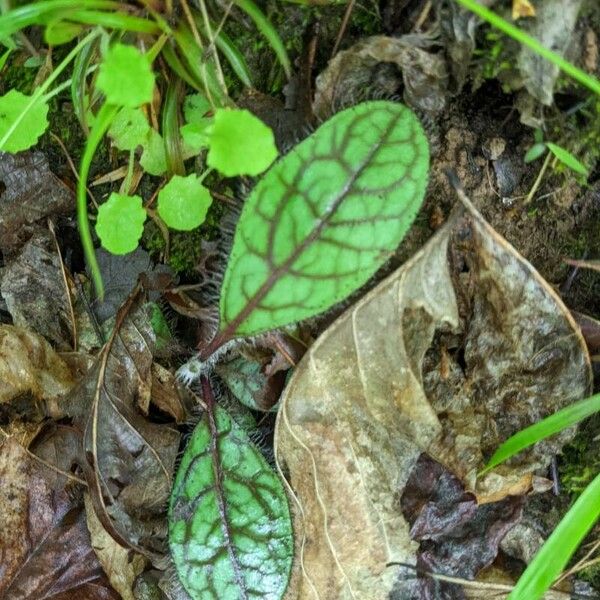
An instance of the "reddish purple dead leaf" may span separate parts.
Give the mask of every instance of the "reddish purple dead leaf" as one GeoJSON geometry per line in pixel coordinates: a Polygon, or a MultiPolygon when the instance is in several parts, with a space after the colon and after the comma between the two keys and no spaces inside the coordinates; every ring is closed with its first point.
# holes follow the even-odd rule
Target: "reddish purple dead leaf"
{"type": "Polygon", "coordinates": [[[83,510],[63,488],[55,489],[46,481],[45,469],[11,438],[5,438],[0,444],[0,551],[0,597],[12,600],[118,600],[119,596],[109,585],[91,547],[83,510]]]}

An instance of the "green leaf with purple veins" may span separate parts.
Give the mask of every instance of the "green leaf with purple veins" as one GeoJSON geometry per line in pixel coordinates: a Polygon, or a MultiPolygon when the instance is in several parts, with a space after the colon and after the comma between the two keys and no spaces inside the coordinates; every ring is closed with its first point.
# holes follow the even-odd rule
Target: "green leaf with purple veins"
{"type": "Polygon", "coordinates": [[[220,304],[221,321],[217,345],[230,337],[251,335],[290,324],[322,312],[343,299],[366,282],[393,253],[411,225],[422,203],[427,185],[429,164],[428,142],[419,121],[412,111],[402,104],[386,101],[371,101],[338,113],[272,167],[246,200],[237,228],[222,288],[220,304]]]}
{"type": "Polygon", "coordinates": [[[243,430],[220,407],[214,406],[214,413],[206,411],[196,427],[183,455],[175,480],[169,507],[169,542],[171,553],[180,581],[193,600],[238,600],[242,598],[281,599],[288,584],[293,554],[292,524],[287,499],[281,482],[243,430]]]}

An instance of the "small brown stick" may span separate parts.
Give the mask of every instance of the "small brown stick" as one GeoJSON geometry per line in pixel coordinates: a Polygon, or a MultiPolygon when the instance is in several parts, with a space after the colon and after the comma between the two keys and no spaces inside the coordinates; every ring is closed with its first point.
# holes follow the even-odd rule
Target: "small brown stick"
{"type": "Polygon", "coordinates": [[[351,15],[355,5],[355,0],[350,0],[346,8],[334,46],[331,55],[332,59],[336,54],[346,31],[351,15]]]}
{"type": "Polygon", "coordinates": [[[62,277],[69,308],[72,327],[71,326],[72,336],[72,343],[73,351],[76,352],[78,347],[77,342],[77,327],[74,308],[73,301],[67,275],[66,270],[61,251],[57,238],[54,225],[50,217],[47,222],[55,244],[60,264],[62,277]]]}
{"type": "Polygon", "coordinates": [[[417,19],[412,29],[414,31],[419,31],[427,18],[431,10],[432,4],[431,0],[427,0],[427,1],[417,19]]]}

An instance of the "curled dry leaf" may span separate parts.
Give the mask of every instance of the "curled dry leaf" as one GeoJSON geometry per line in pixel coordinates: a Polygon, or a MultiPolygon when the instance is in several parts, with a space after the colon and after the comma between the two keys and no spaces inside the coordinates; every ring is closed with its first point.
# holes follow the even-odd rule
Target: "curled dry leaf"
{"type": "Polygon", "coordinates": [[[133,589],[136,577],[143,571],[147,560],[143,557],[118,544],[105,530],[95,513],[89,496],[85,494],[84,499],[87,526],[90,533],[92,546],[100,563],[112,586],[120,595],[123,600],[134,600],[133,589]]]}
{"type": "Polygon", "coordinates": [[[456,211],[420,252],[337,320],[311,347],[297,368],[284,393],[276,427],[275,451],[282,471],[287,474],[295,500],[298,568],[288,598],[312,598],[315,591],[322,600],[358,597],[366,599],[387,597],[399,570],[385,565],[390,562],[415,563],[418,546],[397,503],[419,456],[425,452],[456,475],[481,504],[528,491],[535,473],[544,473],[552,457],[573,434],[572,429],[538,445],[478,481],[476,475],[497,445],[516,431],[588,394],[591,381],[589,358],[581,334],[559,298],[524,259],[482,219],[465,198],[466,212],[456,211]]]}
{"type": "Polygon", "coordinates": [[[161,558],[166,530],[165,513],[172,482],[171,478],[179,445],[179,433],[167,425],[159,425],[145,419],[138,408],[151,393],[154,334],[139,293],[134,293],[117,313],[115,326],[111,336],[87,374],[65,399],[65,412],[74,418],[83,430],[86,461],[83,465],[96,512],[104,527],[122,545],[147,554],[157,560],[161,558]]]}
{"type": "Polygon", "coordinates": [[[39,418],[46,412],[53,412],[56,401],[70,390],[74,383],[70,369],[43,337],[28,330],[10,325],[0,325],[0,413],[7,408],[1,406],[19,398],[19,413],[31,420],[39,418]],[[46,409],[42,409],[40,400],[45,400],[47,404],[46,409]],[[23,403],[29,399],[32,401],[23,403]]]}
{"type": "Polygon", "coordinates": [[[433,40],[424,35],[412,34],[398,38],[382,36],[375,36],[362,40],[347,50],[338,53],[330,62],[325,70],[317,77],[313,111],[317,117],[324,119],[343,106],[354,104],[359,98],[376,96],[390,97],[404,84],[404,99],[410,107],[432,114],[438,114],[445,108],[447,98],[448,74],[445,60],[442,55],[426,51],[434,44],[433,40]]]}
{"type": "Polygon", "coordinates": [[[82,509],[63,488],[55,489],[49,484],[41,467],[20,445],[9,437],[0,442],[0,556],[0,597],[9,600],[30,600],[34,599],[57,600],[115,600],[119,598],[106,579],[92,549],[82,509]]]}

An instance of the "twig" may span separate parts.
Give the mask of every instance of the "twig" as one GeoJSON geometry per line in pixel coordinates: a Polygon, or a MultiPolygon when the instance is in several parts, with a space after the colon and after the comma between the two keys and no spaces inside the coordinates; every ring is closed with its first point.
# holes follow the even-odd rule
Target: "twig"
{"type": "Polygon", "coordinates": [[[355,5],[355,0],[350,0],[347,5],[334,46],[331,55],[332,59],[336,54],[343,38],[345,34],[351,15],[355,5]]]}

